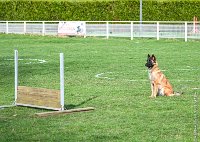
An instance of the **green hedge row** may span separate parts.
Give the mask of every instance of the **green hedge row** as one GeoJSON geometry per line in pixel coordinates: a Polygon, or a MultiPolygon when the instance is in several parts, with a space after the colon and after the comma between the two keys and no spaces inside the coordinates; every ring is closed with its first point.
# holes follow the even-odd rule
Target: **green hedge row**
{"type": "MultiPolygon", "coordinates": [[[[31,20],[29,21],[38,20],[56,21],[63,20],[69,20],[74,21],[72,20],[89,21],[105,21],[109,20],[112,21],[116,20],[121,21],[139,21],[139,4],[140,6],[139,0],[124,1],[118,0],[120,1],[96,2],[78,2],[56,1],[51,1],[53,2],[47,1],[0,1],[0,20],[31,20]]],[[[173,1],[167,2],[147,1],[143,1],[143,21],[191,21],[194,15],[200,18],[200,1],[173,1]]]]}

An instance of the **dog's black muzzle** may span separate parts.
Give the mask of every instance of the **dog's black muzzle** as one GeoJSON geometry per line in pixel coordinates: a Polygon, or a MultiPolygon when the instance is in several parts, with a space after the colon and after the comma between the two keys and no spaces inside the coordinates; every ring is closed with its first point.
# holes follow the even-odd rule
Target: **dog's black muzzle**
{"type": "Polygon", "coordinates": [[[151,68],[153,67],[153,64],[148,62],[148,63],[145,64],[146,67],[151,68]]]}

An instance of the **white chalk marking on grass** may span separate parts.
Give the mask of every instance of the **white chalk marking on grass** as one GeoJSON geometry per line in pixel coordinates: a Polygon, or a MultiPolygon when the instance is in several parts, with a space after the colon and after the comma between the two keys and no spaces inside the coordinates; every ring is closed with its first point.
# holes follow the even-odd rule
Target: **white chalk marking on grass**
{"type": "MultiPolygon", "coordinates": [[[[114,74],[114,72],[103,72],[105,73],[100,73],[95,75],[96,78],[108,79],[109,80],[114,79],[116,78],[111,78],[104,75],[109,74],[114,74]]],[[[132,80],[126,79],[122,79],[130,82],[144,82],[149,81],[144,79],[139,80],[131,79],[132,80]]]]}
{"type": "MultiPolygon", "coordinates": [[[[18,59],[20,62],[20,60],[23,61],[30,61],[26,63],[24,64],[29,64],[40,63],[38,64],[46,63],[48,61],[41,59],[34,59],[28,58],[30,59],[18,59]],[[31,62],[34,61],[36,62],[31,62]]],[[[15,59],[4,59],[8,61],[13,61],[15,59]]]]}
{"type": "Polygon", "coordinates": [[[114,72],[107,72],[103,73],[100,73],[95,75],[96,78],[111,79],[115,79],[114,78],[110,78],[103,75],[108,74],[112,74],[114,72]]]}
{"type": "MultiPolygon", "coordinates": [[[[41,64],[46,62],[46,60],[38,59],[28,59],[31,61],[36,61],[41,64]]],[[[32,64],[32,62],[28,62],[30,63],[24,63],[27,64],[32,64]]]]}
{"type": "Polygon", "coordinates": [[[141,79],[139,80],[128,80],[126,81],[135,82],[146,82],[150,80],[141,79]]]}
{"type": "Polygon", "coordinates": [[[200,88],[191,88],[194,90],[200,90],[200,88]]]}
{"type": "MultiPolygon", "coordinates": [[[[168,71],[191,71],[200,70],[200,68],[194,68],[190,67],[190,69],[188,65],[187,67],[189,68],[185,68],[175,69],[170,70],[172,69],[165,70],[159,69],[163,72],[168,71]]],[[[146,72],[149,70],[142,70],[146,72]]]]}
{"type": "Polygon", "coordinates": [[[194,70],[198,70],[200,69],[189,68],[191,69],[186,69],[182,68],[184,69],[177,69],[175,70],[186,71],[190,71],[194,70]]]}
{"type": "MultiPolygon", "coordinates": [[[[116,78],[111,78],[105,75],[112,74],[114,74],[114,72],[103,72],[105,73],[100,73],[95,75],[96,78],[106,79],[111,80],[111,79],[115,79],[116,78]]],[[[123,78],[121,79],[129,82],[147,82],[150,80],[148,79],[127,79],[123,78]]],[[[177,79],[171,79],[171,81],[178,82],[193,82],[196,80],[189,80],[181,79],[183,80],[177,79]]],[[[200,89],[200,88],[192,88],[196,90],[200,89]]]]}
{"type": "Polygon", "coordinates": [[[194,80],[180,80],[178,79],[173,81],[182,82],[194,82],[194,80]]]}

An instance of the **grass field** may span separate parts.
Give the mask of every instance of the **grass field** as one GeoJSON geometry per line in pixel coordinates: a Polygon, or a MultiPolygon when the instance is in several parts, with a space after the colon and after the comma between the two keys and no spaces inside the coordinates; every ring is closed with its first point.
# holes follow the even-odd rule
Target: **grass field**
{"type": "MultiPolygon", "coordinates": [[[[114,142],[112,141],[129,142],[194,142],[194,137],[195,119],[200,120],[195,115],[195,105],[200,104],[200,78],[199,49],[200,41],[191,41],[187,42],[176,40],[163,40],[157,41],[154,39],[132,39],[134,40],[116,38],[107,40],[102,38],[63,38],[21,35],[8,35],[0,34],[0,105],[5,105],[12,104],[14,97],[14,50],[18,48],[19,54],[19,85],[23,85],[35,87],[42,87],[55,89],[59,89],[59,53],[63,51],[65,58],[65,104],[67,109],[86,107],[95,107],[95,111],[65,115],[52,116],[45,118],[36,117],[34,113],[46,111],[46,110],[22,107],[15,107],[4,109],[0,109],[0,142],[23,141],[34,141],[93,142],[114,142]],[[150,86],[145,65],[147,53],[154,53],[157,57],[158,62],[161,69],[173,85],[175,91],[185,92],[182,96],[176,97],[159,97],[155,99],[150,99],[150,86]],[[198,97],[197,104],[194,103],[194,94],[196,93],[198,97]],[[38,63],[43,59],[45,63],[38,63]]],[[[196,114],[200,115],[200,108],[196,114]]],[[[200,135],[198,132],[198,138],[200,141],[200,135]]],[[[200,131],[200,124],[197,126],[200,131]]]]}

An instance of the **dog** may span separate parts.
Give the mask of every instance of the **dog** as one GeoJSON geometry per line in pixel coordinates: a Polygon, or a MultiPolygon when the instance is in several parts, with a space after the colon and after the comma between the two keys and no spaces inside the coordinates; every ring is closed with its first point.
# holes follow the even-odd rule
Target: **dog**
{"type": "Polygon", "coordinates": [[[151,96],[149,97],[154,98],[156,98],[158,96],[176,96],[180,95],[179,93],[175,93],[173,90],[172,86],[169,82],[167,78],[165,76],[161,71],[158,66],[158,64],[156,60],[156,58],[154,54],[153,53],[151,57],[148,53],[147,57],[147,61],[145,65],[148,69],[148,72],[151,85],[151,96]]]}

